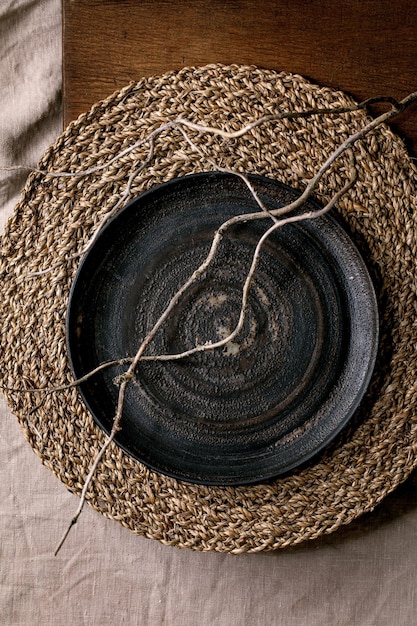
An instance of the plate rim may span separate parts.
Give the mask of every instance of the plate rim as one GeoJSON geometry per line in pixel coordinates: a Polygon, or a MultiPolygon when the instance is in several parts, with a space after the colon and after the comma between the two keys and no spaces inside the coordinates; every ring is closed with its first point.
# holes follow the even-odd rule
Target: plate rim
{"type": "MultiPolygon", "coordinates": [[[[332,442],[343,429],[360,406],[373,375],[379,347],[379,327],[380,321],[378,303],[374,284],[367,265],[352,236],[333,214],[329,212],[313,220],[303,220],[292,225],[296,226],[306,224],[329,223],[350,245],[362,267],[362,275],[366,277],[368,289],[368,296],[372,302],[372,339],[366,372],[362,379],[361,387],[350,410],[326,438],[321,440],[321,444],[291,463],[287,463],[283,469],[246,479],[237,481],[232,478],[228,479],[217,480],[194,477],[187,477],[179,471],[163,470],[155,464],[143,460],[115,437],[114,441],[123,451],[143,465],[156,472],[178,480],[198,485],[217,486],[235,486],[257,484],[286,475],[295,469],[301,467],[317,455],[332,442]]],[[[67,304],[65,324],[67,353],[72,375],[76,380],[77,374],[75,369],[70,340],[70,313],[78,282],[88,258],[100,241],[101,237],[106,231],[111,229],[122,214],[139,201],[146,201],[147,196],[152,195],[156,191],[163,192],[164,188],[179,184],[186,179],[195,179],[211,177],[215,178],[232,177],[238,181],[239,176],[230,172],[208,171],[202,171],[173,178],[153,186],[129,200],[117,213],[108,220],[101,229],[92,246],[82,257],[78,266],[70,287],[67,304]]],[[[295,194],[301,194],[300,190],[295,189],[289,185],[271,177],[257,174],[245,173],[250,180],[275,184],[295,194]]],[[[110,430],[95,414],[83,390],[83,385],[76,385],[85,406],[97,426],[108,435],[110,430]]],[[[320,204],[313,195],[307,202],[321,208],[320,204]]]]}

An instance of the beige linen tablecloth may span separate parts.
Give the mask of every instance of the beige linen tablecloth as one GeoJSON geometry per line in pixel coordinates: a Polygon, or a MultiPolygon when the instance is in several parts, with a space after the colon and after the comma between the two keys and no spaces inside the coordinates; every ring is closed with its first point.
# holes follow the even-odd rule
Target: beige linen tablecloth
{"type": "MultiPolygon", "coordinates": [[[[16,420],[1,399],[0,404],[0,461],[2,470],[0,488],[0,624],[7,626],[144,625],[194,626],[343,625],[408,626],[416,623],[417,535],[417,489],[410,483],[400,488],[377,511],[333,535],[289,550],[268,554],[233,556],[177,550],[137,536],[87,508],[58,557],[52,556],[55,546],[79,502],[41,463],[25,440],[16,420]]],[[[0,165],[34,163],[61,132],[61,6],[59,0],[1,0],[0,12],[0,165]]],[[[1,172],[0,177],[0,225],[2,229],[16,202],[25,179],[23,172],[1,172]]]]}

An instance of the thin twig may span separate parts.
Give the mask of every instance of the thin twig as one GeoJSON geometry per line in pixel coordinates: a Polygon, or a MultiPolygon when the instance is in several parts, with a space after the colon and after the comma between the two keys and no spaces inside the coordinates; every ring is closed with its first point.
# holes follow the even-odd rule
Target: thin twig
{"type": "Polygon", "coordinates": [[[317,115],[339,115],[345,113],[350,113],[365,109],[372,104],[386,103],[391,105],[391,110],[396,115],[403,111],[410,104],[417,99],[417,92],[414,92],[401,101],[389,96],[380,96],[367,99],[359,103],[340,107],[330,107],[314,108],[301,111],[284,111],[260,117],[236,131],[225,131],[221,129],[192,122],[182,117],[166,123],[157,128],[147,136],[117,154],[108,161],[98,166],[72,172],[64,171],[53,171],[45,170],[29,164],[13,165],[0,165],[0,171],[31,171],[51,178],[64,177],[79,177],[88,176],[104,170],[115,162],[154,139],[163,132],[181,126],[200,133],[216,135],[226,139],[234,139],[239,138],[259,126],[270,122],[274,122],[286,119],[294,120],[317,115]]]}
{"type": "MultiPolygon", "coordinates": [[[[120,384],[116,411],[111,431],[95,458],[83,486],[78,507],[58,545],[54,554],[57,555],[66,540],[71,529],[77,522],[85,505],[87,491],[99,463],[108,447],[113,441],[120,428],[126,390],[129,383],[134,377],[138,363],[143,360],[161,361],[182,359],[193,354],[222,347],[234,339],[242,329],[245,319],[249,290],[257,265],[262,247],[268,237],[280,227],[307,219],[313,219],[323,215],[333,208],[343,194],[351,188],[355,181],[356,171],[352,170],[350,180],[324,207],[316,211],[311,211],[298,215],[290,216],[274,223],[259,240],[254,252],[250,269],[245,280],[242,296],[241,307],[238,323],[234,329],[227,337],[213,344],[206,343],[179,354],[169,355],[157,355],[149,357],[144,356],[143,353],[158,330],[178,301],[180,296],[194,280],[195,272],[192,276],[174,296],[165,310],[140,346],[126,373],[118,377],[120,384]]],[[[210,253],[200,268],[211,261],[212,256],[210,253]]]]}
{"type": "MultiPolygon", "coordinates": [[[[91,248],[107,223],[117,212],[126,200],[130,194],[132,185],[134,180],[152,160],[154,157],[154,139],[152,136],[149,140],[150,146],[148,154],[145,160],[130,174],[125,190],[114,206],[109,209],[103,216],[93,235],[85,247],[75,253],[67,256],[65,261],[68,262],[86,254],[91,248]]],[[[29,278],[46,274],[56,269],[62,265],[62,259],[58,263],[43,270],[28,273],[24,278],[29,278]]]]}
{"type": "MultiPolygon", "coordinates": [[[[113,440],[120,426],[126,389],[128,384],[134,377],[138,363],[143,359],[143,354],[150,343],[181,297],[192,284],[201,277],[212,261],[226,230],[235,223],[246,222],[273,216],[278,217],[294,211],[302,206],[312,194],[324,174],[336,160],[344,152],[376,127],[392,118],[417,99],[417,91],[398,103],[390,100],[391,109],[376,118],[367,124],[360,130],[350,136],[334,151],[308,183],[303,193],[294,201],[285,206],[278,209],[234,216],[222,224],[215,234],[208,254],[206,258],[170,300],[166,308],[143,341],[138,350],[126,373],[119,378],[120,383],[117,408],[114,418],[112,430],[96,457],[84,484],[79,505],[77,510],[55,553],[59,551],[66,539],[70,530],[78,520],[84,505],[88,487],[93,477],[99,462],[105,451],[113,440]]],[[[181,354],[176,358],[182,358],[193,353],[224,346],[234,338],[242,328],[244,321],[248,291],[258,260],[261,248],[265,241],[278,227],[306,219],[316,218],[330,210],[340,198],[354,183],[352,171],[350,181],[330,200],[326,206],[317,211],[312,211],[299,215],[293,215],[274,223],[259,240],[252,259],[251,267],[245,281],[243,292],[241,309],[238,324],[229,336],[215,344],[205,344],[181,354]]],[[[229,138],[240,137],[261,122],[255,122],[234,133],[227,133],[221,130],[190,123],[185,120],[177,120],[187,127],[200,132],[212,132],[221,136],[229,138]]],[[[274,116],[266,116],[266,120],[277,118],[274,116]]],[[[172,360],[174,355],[169,355],[172,360]]]]}
{"type": "Polygon", "coordinates": [[[227,336],[215,343],[207,342],[186,351],[180,353],[149,356],[150,357],[142,356],[139,360],[154,361],[165,361],[180,360],[200,352],[209,351],[223,347],[235,339],[242,329],[245,319],[248,298],[250,286],[259,260],[261,249],[267,238],[278,229],[288,224],[317,218],[329,212],[346,192],[351,189],[356,180],[356,170],[352,167],[350,179],[342,189],[338,191],[324,207],[315,211],[311,211],[277,220],[262,236],[258,242],[254,252],[250,268],[243,287],[241,303],[241,309],[238,322],[233,331],[227,336]]]}
{"type": "MultiPolygon", "coordinates": [[[[72,172],[55,172],[34,168],[29,168],[36,172],[49,177],[81,177],[94,174],[104,170],[119,159],[148,143],[150,144],[148,155],[139,168],[130,176],[124,193],[117,203],[103,217],[92,238],[82,250],[68,256],[46,269],[28,273],[24,278],[30,278],[49,273],[61,265],[77,258],[89,251],[97,237],[106,223],[117,211],[129,194],[132,181],[138,175],[154,156],[154,142],[157,137],[164,132],[176,128],[180,131],[191,146],[195,149],[205,158],[212,163],[196,145],[186,132],[185,128],[201,133],[213,134],[229,140],[239,138],[262,124],[279,121],[285,119],[294,119],[305,118],[316,115],[331,115],[357,111],[365,108],[371,104],[380,103],[386,103],[391,104],[391,109],[374,120],[376,126],[399,114],[417,98],[417,91],[400,102],[390,97],[384,96],[368,99],[358,104],[342,107],[334,107],[316,108],[300,111],[284,111],[260,117],[236,131],[228,131],[192,122],[184,118],[179,118],[161,125],[144,138],[136,142],[113,157],[107,162],[89,169],[72,172]]],[[[279,213],[268,211],[254,191],[247,177],[243,174],[236,172],[231,172],[241,177],[251,190],[254,198],[266,216],[274,220],[279,213]]],[[[330,159],[335,160],[346,148],[373,128],[367,126],[365,132],[359,131],[359,136],[345,146],[341,145],[339,154],[331,155],[330,159]]],[[[260,218],[257,214],[251,218],[247,216],[243,221],[260,218]]],[[[21,166],[9,166],[0,169],[17,169],[21,166]]],[[[231,171],[224,168],[214,166],[219,171],[231,171]]],[[[309,183],[315,188],[314,178],[309,183]]],[[[328,166],[326,162],[322,167],[326,171],[328,166]]],[[[310,189],[306,188],[306,192],[310,195],[310,189]]],[[[292,207],[285,212],[293,211],[292,207]]],[[[22,166],[24,170],[29,166],[22,166]]],[[[317,174],[321,179],[321,172],[317,174]]]]}
{"type": "Polygon", "coordinates": [[[264,204],[258,195],[254,187],[250,181],[247,175],[237,171],[222,167],[216,164],[214,160],[208,157],[199,146],[193,141],[183,127],[179,127],[180,132],[182,133],[185,139],[192,149],[196,152],[204,159],[213,166],[214,170],[223,173],[231,174],[240,178],[245,183],[256,202],[262,211],[265,212],[275,223],[277,219],[264,204]]]}
{"type": "Polygon", "coordinates": [[[101,371],[110,367],[118,365],[122,365],[133,362],[131,357],[122,358],[108,361],[102,363],[98,366],[81,377],[65,385],[42,388],[18,388],[2,385],[0,385],[0,390],[12,393],[26,393],[30,394],[35,393],[43,393],[47,395],[54,393],[68,390],[79,386],[101,371]]]}
{"type": "MultiPolygon", "coordinates": [[[[240,177],[248,187],[261,210],[253,213],[237,215],[225,221],[214,234],[210,249],[205,259],[170,300],[167,306],[141,344],[135,356],[129,360],[129,366],[126,372],[118,377],[119,388],[117,404],[111,431],[96,456],[84,483],[78,508],[56,549],[55,554],[59,552],[71,529],[77,522],[84,506],[88,489],[100,461],[120,428],[126,390],[129,383],[134,377],[138,363],[144,360],[170,360],[182,358],[191,354],[221,347],[230,342],[241,331],[245,319],[249,289],[258,261],[263,244],[273,232],[284,225],[307,219],[314,219],[329,211],[346,191],[354,184],[354,171],[352,167],[350,181],[321,209],[293,215],[287,215],[301,207],[311,196],[324,174],[338,158],[342,154],[372,130],[397,115],[417,99],[416,91],[399,102],[392,98],[382,97],[369,99],[357,105],[345,107],[314,109],[294,112],[288,111],[264,116],[233,132],[198,124],[182,118],[164,124],[145,137],[116,155],[106,163],[83,171],[73,172],[47,172],[34,168],[30,168],[39,173],[53,177],[80,177],[99,172],[146,143],[151,144],[148,156],[137,170],[130,175],[126,188],[121,198],[105,215],[99,226],[99,232],[104,224],[114,214],[129,195],[134,177],[153,159],[154,141],[162,132],[178,128],[190,145],[204,156],[202,152],[191,139],[185,129],[201,133],[212,134],[227,139],[239,138],[262,124],[279,120],[303,118],[314,115],[330,115],[351,112],[365,108],[371,104],[384,102],[391,105],[390,109],[365,125],[362,129],[351,135],[333,152],[309,181],[302,194],[294,201],[283,207],[276,209],[269,209],[263,205],[248,178],[241,173],[224,170],[216,166],[218,170],[230,172],[240,177]],[[266,218],[270,218],[274,222],[259,239],[253,255],[250,269],[244,282],[239,319],[235,328],[228,336],[216,343],[207,343],[175,355],[165,355],[145,356],[145,351],[182,296],[193,283],[201,278],[213,260],[225,233],[232,225],[266,218]]],[[[36,390],[49,393],[75,386],[110,364],[106,363],[100,366],[69,386],[45,390],[36,390]]],[[[98,234],[97,230],[84,251],[89,249],[98,234]]]]}

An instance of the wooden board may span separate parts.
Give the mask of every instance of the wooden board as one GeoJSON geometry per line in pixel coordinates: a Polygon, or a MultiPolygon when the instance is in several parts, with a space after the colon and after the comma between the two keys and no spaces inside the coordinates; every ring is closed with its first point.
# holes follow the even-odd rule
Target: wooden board
{"type": "MultiPolygon", "coordinates": [[[[301,74],[314,82],[343,90],[359,100],[382,94],[400,98],[417,89],[417,4],[408,0],[356,0],[335,2],[328,0],[63,0],[64,22],[64,121],[65,125],[96,102],[132,80],[182,67],[219,62],[223,63],[254,64],[261,67],[301,74]]],[[[392,127],[404,138],[412,154],[417,155],[417,105],[413,105],[392,127]]]]}

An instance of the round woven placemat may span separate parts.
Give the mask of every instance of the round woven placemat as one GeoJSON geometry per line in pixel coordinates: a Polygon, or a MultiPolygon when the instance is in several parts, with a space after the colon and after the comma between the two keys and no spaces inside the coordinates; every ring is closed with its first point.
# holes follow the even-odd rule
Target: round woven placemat
{"type": "MultiPolygon", "coordinates": [[[[417,370],[416,221],[417,172],[401,141],[385,126],[374,131],[353,149],[358,175],[356,186],[340,201],[337,211],[366,259],[376,285],[381,317],[381,340],[375,373],[365,399],[351,423],[320,456],[290,475],[262,484],[240,487],[200,486],[177,481],[149,470],[113,444],[107,451],[86,494],[91,506],[139,534],[181,547],[238,553],[284,547],[328,533],[373,508],[417,466],[416,374],[417,370]]],[[[66,351],[65,322],[68,293],[79,259],[68,257],[84,247],[104,213],[112,207],[125,188],[130,173],[148,153],[145,145],[87,177],[52,178],[38,173],[30,174],[24,193],[3,235],[0,267],[2,302],[0,317],[2,366],[1,384],[16,387],[48,387],[72,381],[66,351]],[[29,275],[50,268],[49,273],[29,275]]],[[[353,103],[345,94],[311,84],[299,76],[247,67],[217,65],[178,71],[127,86],[93,108],[68,127],[42,159],[40,168],[51,171],[76,171],[108,163],[113,156],[168,121],[180,117],[231,130],[267,113],[353,103]]],[[[236,141],[192,134],[194,142],[221,166],[266,175],[300,189],[340,142],[365,123],[365,112],[265,124],[236,141]]],[[[76,389],[46,395],[7,393],[7,398],[36,454],[77,495],[105,437],[84,407],[76,389]]],[[[130,197],[174,177],[213,168],[193,150],[179,131],[165,131],[157,140],[155,158],[133,182],[130,197]]],[[[347,156],[331,168],[315,194],[322,203],[344,184],[347,176],[347,156]]]]}

